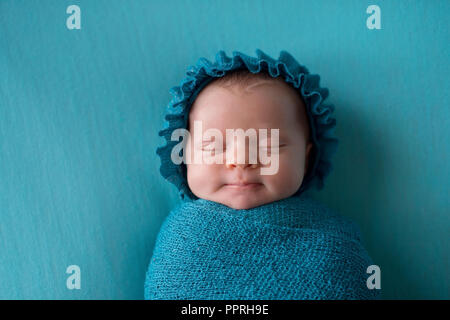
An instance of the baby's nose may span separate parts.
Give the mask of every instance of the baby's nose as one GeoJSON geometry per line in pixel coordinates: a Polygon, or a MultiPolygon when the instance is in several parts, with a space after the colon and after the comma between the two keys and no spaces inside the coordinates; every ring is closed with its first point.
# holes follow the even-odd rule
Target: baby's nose
{"type": "Polygon", "coordinates": [[[258,162],[257,149],[255,145],[255,147],[249,146],[245,143],[237,143],[226,149],[226,159],[225,164],[227,168],[241,167],[242,169],[249,168],[258,168],[258,162]]]}
{"type": "Polygon", "coordinates": [[[229,168],[240,167],[244,169],[247,168],[257,168],[257,164],[253,164],[247,163],[242,164],[230,162],[228,163],[226,163],[226,167],[229,168]]]}

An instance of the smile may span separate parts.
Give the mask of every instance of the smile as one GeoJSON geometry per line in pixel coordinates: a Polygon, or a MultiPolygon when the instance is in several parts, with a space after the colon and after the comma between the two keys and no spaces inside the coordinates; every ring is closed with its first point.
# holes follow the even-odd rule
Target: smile
{"type": "Polygon", "coordinates": [[[225,184],[225,187],[228,187],[234,189],[253,189],[263,185],[260,183],[237,183],[235,184],[225,184]]]}

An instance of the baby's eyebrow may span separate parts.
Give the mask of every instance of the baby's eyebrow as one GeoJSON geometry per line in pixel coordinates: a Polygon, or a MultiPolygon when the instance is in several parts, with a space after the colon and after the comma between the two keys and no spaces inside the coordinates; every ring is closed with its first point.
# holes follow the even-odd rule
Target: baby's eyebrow
{"type": "MultiPolygon", "coordinates": [[[[284,131],[285,130],[278,129],[277,127],[278,131],[278,135],[280,139],[286,138],[287,137],[284,131]]],[[[266,135],[268,139],[270,139],[272,135],[271,130],[275,129],[273,128],[269,130],[267,130],[267,134],[266,135]]]]}
{"type": "MultiPolygon", "coordinates": [[[[280,140],[282,139],[286,139],[289,137],[285,134],[284,130],[282,130],[278,128],[271,128],[267,129],[265,128],[262,130],[266,130],[266,135],[267,139],[271,139],[272,133],[271,135],[271,130],[276,129],[278,130],[278,135],[280,140]]],[[[214,136],[210,136],[212,137],[203,138],[202,136],[202,141],[205,142],[211,142],[216,140],[214,136]]],[[[260,139],[262,139],[263,136],[259,134],[259,132],[257,128],[256,130],[256,136],[260,139]]],[[[223,134],[223,140],[225,140],[226,134],[223,134]]]]}

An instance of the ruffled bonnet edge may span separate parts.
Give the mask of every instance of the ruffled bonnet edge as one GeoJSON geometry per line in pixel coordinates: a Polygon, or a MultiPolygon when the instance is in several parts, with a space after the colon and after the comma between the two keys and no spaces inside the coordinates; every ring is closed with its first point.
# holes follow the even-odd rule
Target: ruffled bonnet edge
{"type": "Polygon", "coordinates": [[[231,58],[222,50],[215,55],[215,63],[203,58],[199,58],[196,64],[188,67],[185,78],[181,82],[179,86],[171,87],[170,92],[172,98],[166,108],[165,123],[163,128],[158,135],[165,138],[165,144],[157,148],[156,152],[161,160],[160,172],[163,177],[178,188],[181,200],[194,200],[198,199],[189,188],[186,175],[186,165],[182,163],[178,165],[172,162],[171,153],[173,148],[180,141],[171,141],[172,132],[176,129],[187,128],[189,111],[192,104],[199,93],[205,86],[216,78],[224,76],[229,71],[246,68],[253,73],[266,72],[273,77],[281,76],[288,83],[300,92],[306,107],[311,133],[311,141],[313,145],[309,168],[300,187],[293,196],[299,195],[314,185],[318,190],[323,189],[325,177],[332,171],[331,157],[336,151],[338,140],[334,135],[336,120],[331,116],[334,110],[334,104],[322,104],[329,94],[328,88],[319,87],[320,76],[316,74],[310,74],[307,68],[299,64],[294,57],[284,50],[280,52],[278,60],[272,58],[257,48],[255,58],[234,50],[231,58]]]}

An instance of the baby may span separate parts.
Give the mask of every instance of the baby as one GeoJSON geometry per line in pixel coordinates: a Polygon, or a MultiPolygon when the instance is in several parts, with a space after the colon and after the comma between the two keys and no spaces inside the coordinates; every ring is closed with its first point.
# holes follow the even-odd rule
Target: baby
{"type": "Polygon", "coordinates": [[[319,77],[311,74],[286,51],[282,51],[277,61],[258,49],[256,58],[235,51],[230,59],[222,50],[217,54],[215,64],[201,58],[187,73],[188,77],[177,87],[170,89],[174,97],[169,105],[166,126],[159,134],[165,137],[167,143],[156,151],[161,158],[161,175],[179,188],[182,202],[172,209],[162,225],[157,238],[145,280],[145,299],[252,299],[374,299],[379,294],[368,287],[366,270],[373,264],[362,244],[360,233],[356,224],[304,194],[315,180],[317,188],[323,187],[323,180],[331,169],[330,158],[337,144],[337,139],[333,137],[334,120],[330,116],[334,106],[321,104],[328,94],[327,89],[319,87],[319,77]],[[238,129],[258,136],[241,139],[233,133],[230,140],[227,131],[238,129]],[[177,138],[177,129],[189,132],[180,143],[177,138]],[[262,174],[274,161],[276,170],[271,174],[262,174]],[[200,161],[192,161],[192,154],[200,154],[200,161]],[[202,130],[196,131],[199,122],[202,130]],[[209,131],[217,134],[204,134],[209,131]]]}
{"type": "MultiPolygon", "coordinates": [[[[279,129],[279,146],[278,151],[267,142],[269,152],[277,152],[278,173],[270,175],[260,175],[260,168],[271,164],[249,163],[249,143],[238,145],[238,141],[221,147],[228,152],[223,153],[223,164],[208,164],[204,162],[187,164],[187,180],[190,189],[197,197],[221,203],[235,209],[248,209],[292,196],[301,186],[308,164],[308,159],[313,144],[309,141],[310,131],[305,106],[299,94],[295,89],[280,78],[274,78],[265,73],[253,74],[244,68],[230,73],[212,82],[201,91],[190,109],[188,130],[194,128],[194,121],[201,121],[203,129],[216,128],[222,132],[222,137],[226,136],[225,130],[241,128],[245,131],[253,127],[258,133],[260,129],[279,129]],[[244,163],[238,163],[238,151],[246,155],[244,163]],[[228,156],[229,152],[235,152],[234,157],[228,156]]],[[[199,150],[208,151],[218,149],[217,142],[210,139],[196,146],[199,150]]],[[[190,130],[190,138],[195,141],[195,132],[190,130]]],[[[194,143],[190,143],[191,150],[193,154],[194,143]]]]}

